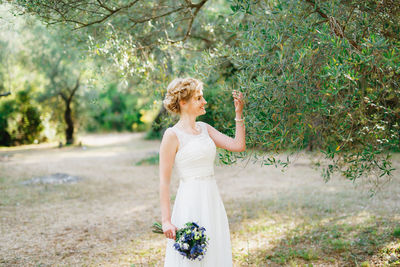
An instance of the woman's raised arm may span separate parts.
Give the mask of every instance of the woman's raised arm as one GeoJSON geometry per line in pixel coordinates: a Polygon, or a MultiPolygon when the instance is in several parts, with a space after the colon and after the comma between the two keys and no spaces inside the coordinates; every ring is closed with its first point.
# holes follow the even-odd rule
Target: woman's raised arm
{"type": "Polygon", "coordinates": [[[241,152],[245,151],[246,147],[245,134],[245,130],[244,119],[242,119],[242,115],[244,104],[243,97],[243,93],[236,90],[232,90],[232,95],[234,99],[235,112],[236,116],[235,120],[236,120],[235,138],[232,138],[220,132],[216,129],[210,125],[206,123],[209,135],[216,145],[218,147],[234,152],[241,152]]]}
{"type": "Polygon", "coordinates": [[[222,133],[216,129],[212,126],[206,123],[209,135],[216,145],[218,147],[234,152],[240,152],[245,151],[246,147],[245,136],[245,127],[243,123],[237,123],[236,127],[235,138],[232,138],[222,133]]]}

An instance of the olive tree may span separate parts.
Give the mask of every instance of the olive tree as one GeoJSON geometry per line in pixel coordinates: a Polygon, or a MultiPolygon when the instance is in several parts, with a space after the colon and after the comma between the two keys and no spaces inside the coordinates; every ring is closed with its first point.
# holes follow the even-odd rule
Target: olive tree
{"type": "MultiPolygon", "coordinates": [[[[323,177],[328,180],[335,171],[353,181],[363,176],[372,175],[374,181],[380,184],[380,177],[391,177],[391,151],[399,151],[400,115],[400,6],[393,1],[327,1],[291,0],[287,1],[235,1],[231,6],[233,12],[244,17],[236,23],[232,22],[223,26],[228,31],[235,35],[235,42],[221,44],[212,54],[208,54],[203,72],[207,74],[224,61],[232,62],[237,70],[235,84],[246,93],[247,145],[266,151],[295,150],[306,148],[323,152],[326,160],[315,162],[322,170],[323,177]]],[[[265,164],[279,164],[286,166],[290,160],[276,162],[275,157],[261,157],[265,164]]],[[[234,161],[236,155],[231,155],[234,161]]]]}

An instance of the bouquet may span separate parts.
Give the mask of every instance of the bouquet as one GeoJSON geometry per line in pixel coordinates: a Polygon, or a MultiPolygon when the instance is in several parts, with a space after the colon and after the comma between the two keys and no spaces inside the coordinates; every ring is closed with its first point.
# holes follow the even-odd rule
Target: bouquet
{"type": "MultiPolygon", "coordinates": [[[[209,238],[205,234],[206,229],[204,227],[200,227],[197,223],[193,222],[187,222],[183,228],[179,229],[176,233],[176,237],[174,247],[179,253],[185,257],[190,260],[199,260],[203,259],[206,252],[209,238]]],[[[153,232],[163,234],[162,225],[157,222],[153,224],[153,232]]]]}

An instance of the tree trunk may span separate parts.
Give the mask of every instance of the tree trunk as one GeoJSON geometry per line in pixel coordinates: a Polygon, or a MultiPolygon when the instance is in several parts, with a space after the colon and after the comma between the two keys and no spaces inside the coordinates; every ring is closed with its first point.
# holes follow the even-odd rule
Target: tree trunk
{"type": "Polygon", "coordinates": [[[314,149],[314,136],[310,136],[312,137],[309,139],[308,145],[306,151],[308,151],[312,152],[314,149]]]}
{"type": "Polygon", "coordinates": [[[66,144],[69,145],[74,143],[74,123],[72,117],[71,103],[74,96],[79,87],[80,74],[77,80],[74,89],[66,88],[66,92],[68,93],[68,97],[64,92],[60,92],[59,94],[64,101],[66,108],[65,107],[64,118],[67,127],[66,128],[66,133],[65,131],[66,139],[66,144]]]}
{"type": "Polygon", "coordinates": [[[71,108],[71,103],[70,101],[66,101],[66,109],[64,114],[64,118],[67,125],[66,132],[65,131],[66,137],[66,144],[69,145],[74,143],[74,135],[73,137],[74,131],[74,124],[72,119],[71,108]]]}

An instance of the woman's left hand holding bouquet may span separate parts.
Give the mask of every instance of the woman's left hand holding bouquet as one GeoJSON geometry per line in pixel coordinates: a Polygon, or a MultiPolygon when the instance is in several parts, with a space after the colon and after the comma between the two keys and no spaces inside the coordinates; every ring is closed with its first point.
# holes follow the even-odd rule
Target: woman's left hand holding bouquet
{"type": "Polygon", "coordinates": [[[164,233],[164,235],[168,238],[175,240],[176,238],[176,231],[179,229],[169,221],[167,221],[162,223],[162,229],[164,233]]]}

